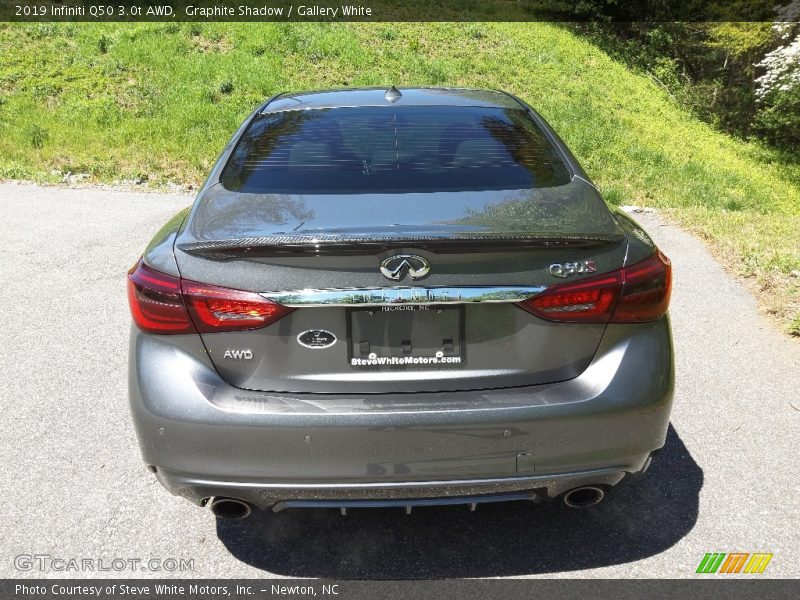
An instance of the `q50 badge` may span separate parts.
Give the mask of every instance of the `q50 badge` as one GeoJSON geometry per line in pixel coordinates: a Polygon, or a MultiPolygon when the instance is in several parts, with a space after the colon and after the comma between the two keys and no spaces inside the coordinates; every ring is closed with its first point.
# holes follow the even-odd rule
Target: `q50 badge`
{"type": "Polygon", "coordinates": [[[301,333],[296,337],[299,344],[307,348],[314,349],[322,349],[330,347],[336,343],[337,339],[335,335],[329,331],[325,330],[308,330],[301,333]]]}
{"type": "Polygon", "coordinates": [[[596,272],[596,264],[594,260],[586,260],[582,261],[552,264],[549,267],[550,274],[559,278],[565,278],[573,274],[588,273],[592,273],[596,272]]]}

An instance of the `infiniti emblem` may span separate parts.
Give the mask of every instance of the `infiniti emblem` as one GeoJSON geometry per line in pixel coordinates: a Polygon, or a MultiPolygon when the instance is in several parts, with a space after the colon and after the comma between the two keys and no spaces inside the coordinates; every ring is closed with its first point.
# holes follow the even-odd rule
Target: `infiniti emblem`
{"type": "Polygon", "coordinates": [[[406,271],[412,280],[420,279],[427,275],[430,271],[430,263],[423,257],[417,255],[401,254],[389,257],[382,261],[380,267],[380,272],[387,278],[398,282],[403,277],[406,271]]]}

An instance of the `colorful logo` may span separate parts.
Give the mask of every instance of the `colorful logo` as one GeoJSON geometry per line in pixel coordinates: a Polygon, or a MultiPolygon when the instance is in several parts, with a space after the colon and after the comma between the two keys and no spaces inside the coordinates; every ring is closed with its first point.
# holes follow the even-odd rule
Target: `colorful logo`
{"type": "Polygon", "coordinates": [[[695,572],[706,574],[712,573],[727,574],[736,574],[740,573],[753,574],[762,574],[773,557],[773,553],[735,553],[706,553],[695,572]]]}

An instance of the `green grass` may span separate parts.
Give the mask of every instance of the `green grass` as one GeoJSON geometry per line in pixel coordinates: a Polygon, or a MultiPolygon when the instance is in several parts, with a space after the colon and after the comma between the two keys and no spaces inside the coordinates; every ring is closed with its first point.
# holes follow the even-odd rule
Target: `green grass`
{"type": "Polygon", "coordinates": [[[134,180],[156,186],[171,183],[197,186],[241,120],[261,101],[277,91],[367,85],[454,85],[501,88],[515,93],[537,107],[567,142],[611,203],[660,207],[671,218],[707,238],[726,266],[752,282],[767,311],[775,314],[790,333],[800,334],[800,166],[757,144],[734,140],[693,118],[647,77],[637,75],[567,29],[551,24],[183,24],[54,24],[0,25],[0,177],[56,183],[67,174],[86,174],[88,181],[106,182],[134,180]]]}

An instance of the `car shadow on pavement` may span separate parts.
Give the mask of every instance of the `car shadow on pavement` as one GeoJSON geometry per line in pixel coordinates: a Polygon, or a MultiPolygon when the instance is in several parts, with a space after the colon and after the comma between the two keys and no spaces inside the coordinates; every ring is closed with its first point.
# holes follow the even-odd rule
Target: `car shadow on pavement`
{"type": "Polygon", "coordinates": [[[217,535],[233,556],[250,565],[274,574],[298,577],[349,578],[429,578],[511,576],[579,570],[631,562],[660,553],[675,544],[693,528],[698,518],[699,495],[704,475],[671,425],[666,443],[644,475],[623,480],[599,506],[571,510],[558,501],[536,505],[525,501],[480,505],[473,514],[464,506],[415,508],[409,517],[400,509],[359,509],[342,516],[334,509],[290,509],[275,515],[267,510],[240,521],[217,520],[217,535]]]}

